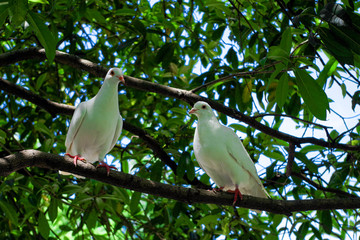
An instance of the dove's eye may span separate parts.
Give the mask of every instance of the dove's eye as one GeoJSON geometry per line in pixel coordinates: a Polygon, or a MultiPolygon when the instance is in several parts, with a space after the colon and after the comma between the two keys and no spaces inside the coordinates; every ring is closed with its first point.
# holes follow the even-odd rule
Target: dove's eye
{"type": "Polygon", "coordinates": [[[206,109],[206,105],[202,105],[202,109],[206,109]]]}
{"type": "Polygon", "coordinates": [[[116,75],[115,74],[114,71],[111,71],[110,74],[112,76],[116,75]]]}

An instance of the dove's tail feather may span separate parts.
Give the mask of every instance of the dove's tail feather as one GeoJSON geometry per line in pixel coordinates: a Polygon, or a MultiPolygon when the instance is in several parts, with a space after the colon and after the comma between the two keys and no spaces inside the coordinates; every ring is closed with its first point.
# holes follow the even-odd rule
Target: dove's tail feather
{"type": "Polygon", "coordinates": [[[72,175],[77,178],[81,179],[85,179],[85,177],[78,175],[67,172],[61,171],[59,169],[59,174],[64,175],[72,175]]]}
{"type": "Polygon", "coordinates": [[[253,188],[250,194],[250,195],[261,198],[270,198],[270,196],[266,191],[263,186],[259,186],[254,188],[253,188]]]}
{"type": "Polygon", "coordinates": [[[243,194],[252,196],[262,198],[270,198],[270,196],[265,189],[261,183],[254,185],[248,185],[242,188],[240,188],[241,193],[243,194]]]}

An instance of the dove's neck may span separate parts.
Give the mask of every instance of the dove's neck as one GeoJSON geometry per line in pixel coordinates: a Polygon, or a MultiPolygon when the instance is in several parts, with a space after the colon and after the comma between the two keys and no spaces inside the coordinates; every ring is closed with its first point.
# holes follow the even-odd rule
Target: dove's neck
{"type": "Polygon", "coordinates": [[[202,118],[201,116],[198,120],[198,123],[197,128],[199,132],[200,135],[205,136],[211,135],[211,133],[215,131],[221,126],[218,120],[215,115],[211,115],[213,116],[209,116],[202,118]]]}
{"type": "Polygon", "coordinates": [[[95,97],[95,101],[97,105],[111,107],[109,106],[114,106],[118,108],[118,83],[120,82],[111,81],[107,81],[105,80],[99,91],[95,97]]]}

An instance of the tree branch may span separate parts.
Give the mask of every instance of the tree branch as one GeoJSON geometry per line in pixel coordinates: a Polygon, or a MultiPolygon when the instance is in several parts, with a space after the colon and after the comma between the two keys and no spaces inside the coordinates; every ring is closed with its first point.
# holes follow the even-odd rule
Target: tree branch
{"type": "MultiPolygon", "coordinates": [[[[199,203],[214,204],[232,206],[233,202],[233,194],[222,192],[216,192],[199,189],[187,188],[165,184],[148,180],[132,175],[117,171],[111,171],[108,177],[106,170],[97,168],[91,164],[80,161],[76,167],[70,158],[34,150],[24,150],[17,153],[0,158],[0,176],[6,176],[13,172],[26,167],[38,167],[69,172],[87,177],[101,182],[128,189],[161,197],[172,199],[190,204],[199,203]]],[[[313,210],[346,209],[353,209],[360,208],[360,198],[355,197],[353,198],[325,199],[299,200],[281,200],[265,199],[248,196],[243,196],[243,200],[237,202],[236,206],[245,208],[262,210],[274,213],[289,215],[294,212],[313,210]]]]}
{"type": "MultiPolygon", "coordinates": [[[[267,126],[244,114],[234,109],[225,106],[217,102],[200,96],[189,91],[154,83],[125,75],[126,86],[138,89],[144,91],[156,92],[164,96],[175,98],[186,102],[192,105],[198,101],[206,101],[216,110],[245,123],[258,130],[271,136],[285,141],[294,143],[296,145],[307,143],[313,144],[329,148],[335,148],[345,150],[356,151],[360,151],[360,146],[356,146],[334,142],[329,142],[319,139],[311,137],[303,138],[296,137],[279,131],[267,126]]],[[[107,69],[100,66],[90,61],[79,58],[79,57],[58,51],[56,51],[55,61],[64,64],[72,66],[76,68],[82,69],[98,77],[102,77],[106,75],[107,69]]],[[[28,59],[36,59],[45,60],[46,58],[44,49],[28,48],[0,54],[0,66],[4,66],[28,59]]]]}
{"type": "Polygon", "coordinates": [[[27,100],[33,103],[42,108],[48,112],[54,117],[58,114],[63,114],[72,115],[73,111],[74,111],[74,107],[69,105],[53,102],[44,98],[40,97],[36,94],[26,89],[6,80],[1,77],[0,78],[0,89],[8,93],[27,100]]]}

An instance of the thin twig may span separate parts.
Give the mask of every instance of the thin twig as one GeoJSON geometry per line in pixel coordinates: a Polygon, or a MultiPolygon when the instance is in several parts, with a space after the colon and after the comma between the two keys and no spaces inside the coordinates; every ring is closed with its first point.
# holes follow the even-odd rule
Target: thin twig
{"type": "Polygon", "coordinates": [[[286,175],[287,177],[291,176],[292,173],[292,169],[295,155],[295,146],[294,144],[290,142],[289,145],[288,156],[288,160],[286,168],[286,175]]]}
{"type": "MultiPolygon", "coordinates": [[[[252,32],[256,32],[255,31],[250,23],[247,19],[242,13],[236,6],[234,2],[231,0],[228,1],[231,3],[231,4],[236,10],[238,14],[239,15],[245,20],[249,27],[252,31],[252,32]]],[[[240,23],[240,18],[239,21],[240,23]]]]}
{"type": "Polygon", "coordinates": [[[317,189],[325,192],[329,192],[334,193],[339,195],[348,197],[353,198],[358,198],[360,199],[358,196],[348,193],[338,189],[330,188],[323,187],[323,186],[315,182],[310,179],[306,178],[303,174],[295,172],[292,172],[292,176],[295,176],[303,180],[313,186],[317,189]]]}
{"type": "Polygon", "coordinates": [[[330,127],[315,123],[307,120],[301,119],[297,117],[289,115],[278,114],[274,113],[266,113],[262,114],[259,114],[252,117],[253,118],[255,119],[261,117],[261,118],[267,116],[284,117],[286,117],[294,119],[308,124],[320,127],[326,129],[331,128],[333,127],[330,127]]]}

